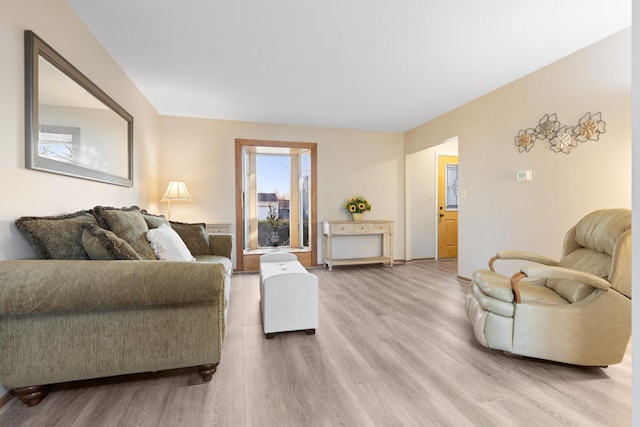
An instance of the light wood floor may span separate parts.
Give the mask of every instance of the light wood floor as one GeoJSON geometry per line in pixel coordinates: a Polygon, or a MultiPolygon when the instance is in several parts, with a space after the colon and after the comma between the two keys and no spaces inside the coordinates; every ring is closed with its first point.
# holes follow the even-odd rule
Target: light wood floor
{"type": "Polygon", "coordinates": [[[211,383],[202,383],[194,369],[184,369],[60,385],[36,407],[28,408],[14,397],[0,411],[0,426],[339,426],[627,426],[631,424],[631,345],[622,363],[605,369],[576,367],[510,356],[477,345],[463,307],[468,284],[456,280],[456,261],[423,261],[397,266],[337,267],[332,272],[322,269],[310,270],[319,276],[320,325],[316,335],[307,336],[302,332],[280,334],[271,340],[265,340],[260,323],[258,275],[241,273],[233,276],[227,334],[221,363],[211,383]]]}

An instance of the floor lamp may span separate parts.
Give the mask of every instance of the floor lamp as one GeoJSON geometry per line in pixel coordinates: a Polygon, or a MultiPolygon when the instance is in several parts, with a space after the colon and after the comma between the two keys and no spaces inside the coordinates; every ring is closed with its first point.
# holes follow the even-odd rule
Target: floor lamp
{"type": "Polygon", "coordinates": [[[162,198],[161,197],[161,202],[168,202],[168,219],[171,220],[171,201],[188,202],[192,202],[193,200],[187,189],[185,182],[181,181],[170,181],[166,191],[162,198]]]}

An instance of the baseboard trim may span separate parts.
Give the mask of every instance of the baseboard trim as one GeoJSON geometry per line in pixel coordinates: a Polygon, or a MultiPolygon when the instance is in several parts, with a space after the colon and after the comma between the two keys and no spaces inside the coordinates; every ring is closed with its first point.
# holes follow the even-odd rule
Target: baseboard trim
{"type": "Polygon", "coordinates": [[[15,394],[11,391],[9,391],[0,397],[0,408],[2,407],[11,400],[14,395],[15,394]]]}
{"type": "Polygon", "coordinates": [[[471,283],[471,278],[470,278],[463,276],[458,275],[456,276],[458,280],[463,281],[469,283],[471,283]]]}

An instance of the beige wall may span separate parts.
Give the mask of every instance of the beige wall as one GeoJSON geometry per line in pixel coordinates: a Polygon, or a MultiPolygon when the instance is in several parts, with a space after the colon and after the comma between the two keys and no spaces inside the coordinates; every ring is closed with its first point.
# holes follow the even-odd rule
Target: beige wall
{"type": "Polygon", "coordinates": [[[158,162],[159,116],[156,112],[63,0],[3,0],[0,4],[0,55],[2,62],[0,69],[0,128],[0,179],[3,200],[0,204],[0,260],[32,256],[34,253],[23,237],[19,235],[13,223],[17,217],[25,215],[54,215],[92,207],[99,204],[118,206],[137,204],[141,206],[154,206],[158,197],[158,162]],[[134,118],[134,188],[128,188],[25,169],[24,128],[24,51],[23,34],[26,29],[32,30],[55,49],[131,114],[134,118]]]}
{"type": "MultiPolygon", "coordinates": [[[[304,142],[314,142],[318,144],[317,198],[318,220],[349,219],[348,215],[342,207],[347,198],[356,194],[364,195],[373,205],[373,210],[365,215],[369,219],[390,219],[396,221],[395,258],[404,259],[404,158],[402,134],[252,123],[163,116],[161,122],[160,182],[163,188],[172,180],[185,180],[195,203],[172,204],[172,219],[180,221],[201,221],[217,223],[232,223],[235,230],[235,138],[304,142]]],[[[322,261],[322,241],[318,238],[318,262],[322,261]]],[[[166,214],[166,205],[162,205],[161,212],[166,214]]]]}
{"type": "Polygon", "coordinates": [[[586,213],[599,208],[631,206],[631,63],[630,30],[625,30],[406,133],[404,150],[409,154],[434,145],[452,136],[458,136],[461,180],[461,190],[467,194],[461,201],[459,231],[459,275],[470,277],[474,269],[485,266],[488,259],[496,250],[514,248],[533,251],[556,257],[560,254],[563,236],[567,229],[586,213]],[[556,113],[562,124],[575,124],[587,112],[600,112],[608,127],[599,140],[582,143],[569,154],[551,152],[546,141],[537,141],[530,153],[518,153],[513,141],[519,130],[536,126],[542,115],[556,113]],[[529,183],[516,183],[515,172],[523,169],[533,169],[533,181],[529,183]]]}

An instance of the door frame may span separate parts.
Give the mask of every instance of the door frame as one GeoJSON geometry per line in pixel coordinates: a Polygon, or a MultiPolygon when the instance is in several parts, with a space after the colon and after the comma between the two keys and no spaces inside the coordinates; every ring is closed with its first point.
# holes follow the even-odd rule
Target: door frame
{"type": "MultiPolygon", "coordinates": [[[[438,174],[438,165],[440,156],[454,156],[459,158],[458,152],[444,151],[436,151],[434,157],[435,161],[434,170],[435,176],[434,183],[435,187],[434,192],[434,201],[435,199],[434,208],[434,233],[435,237],[434,242],[435,249],[434,247],[435,260],[439,260],[439,231],[438,222],[439,218],[438,203],[438,198],[439,194],[438,191],[439,187],[438,174]]],[[[458,236],[459,234],[459,220],[458,222],[458,236]]],[[[458,208],[458,212],[460,212],[460,205],[458,208]]]]}

